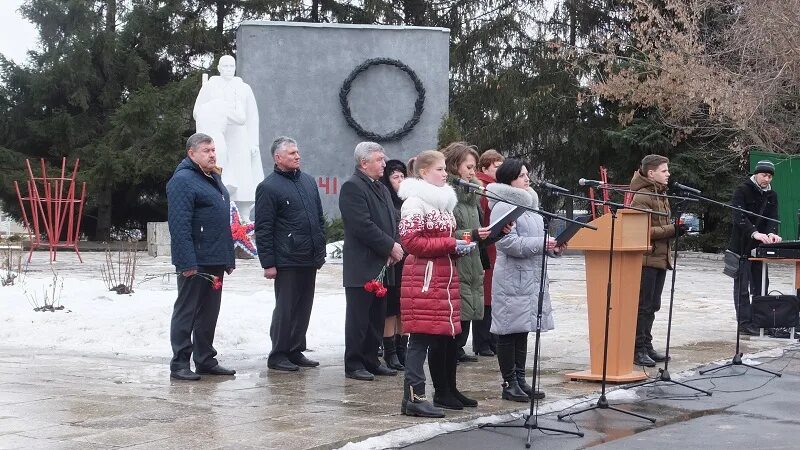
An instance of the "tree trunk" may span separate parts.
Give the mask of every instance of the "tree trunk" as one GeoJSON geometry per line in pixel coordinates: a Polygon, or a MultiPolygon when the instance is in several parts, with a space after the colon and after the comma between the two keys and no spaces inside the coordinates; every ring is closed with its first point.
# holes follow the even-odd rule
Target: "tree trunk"
{"type": "Polygon", "coordinates": [[[228,10],[225,0],[218,0],[216,3],[216,15],[215,38],[216,40],[214,52],[215,56],[215,61],[218,61],[221,56],[225,54],[224,23],[228,10]]]}
{"type": "Polygon", "coordinates": [[[421,0],[403,0],[403,6],[404,20],[406,25],[423,26],[425,25],[425,2],[421,0]]]}
{"type": "Polygon", "coordinates": [[[569,42],[570,46],[574,48],[575,44],[576,44],[577,24],[576,9],[575,0],[569,0],[567,3],[567,7],[569,11],[569,42]]]}
{"type": "Polygon", "coordinates": [[[106,0],[106,7],[105,28],[106,32],[111,34],[115,33],[116,24],[117,0],[106,0]]]}
{"type": "Polygon", "coordinates": [[[110,240],[110,233],[112,213],[112,192],[111,187],[104,184],[98,187],[97,196],[98,213],[97,211],[97,221],[94,240],[100,242],[110,240]]]}
{"type": "Polygon", "coordinates": [[[315,23],[319,23],[319,11],[320,1],[318,0],[312,0],[311,13],[311,21],[315,23]]]}

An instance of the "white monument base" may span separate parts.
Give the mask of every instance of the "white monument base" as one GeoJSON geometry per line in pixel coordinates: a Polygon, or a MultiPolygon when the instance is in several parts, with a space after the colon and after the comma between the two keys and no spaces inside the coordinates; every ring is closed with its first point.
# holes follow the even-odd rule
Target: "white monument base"
{"type": "Polygon", "coordinates": [[[171,256],[171,238],[167,222],[147,222],[147,247],[148,255],[155,257],[158,256],[171,256]]]}

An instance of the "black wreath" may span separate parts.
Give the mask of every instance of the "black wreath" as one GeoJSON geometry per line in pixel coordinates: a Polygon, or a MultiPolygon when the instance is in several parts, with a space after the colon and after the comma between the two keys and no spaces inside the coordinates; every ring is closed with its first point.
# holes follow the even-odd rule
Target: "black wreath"
{"type": "Polygon", "coordinates": [[[424,108],[425,96],[425,89],[422,82],[414,71],[402,62],[398,60],[387,58],[375,58],[367,60],[355,68],[345,80],[341,88],[339,95],[343,115],[349,126],[355,130],[357,134],[363,137],[377,142],[394,141],[399,140],[407,134],[416,126],[420,119],[424,108]],[[411,78],[417,92],[417,98],[413,115],[401,128],[384,135],[378,134],[364,129],[352,116],[348,98],[353,81],[361,74],[373,66],[379,65],[391,65],[396,67],[403,71],[411,78]]]}

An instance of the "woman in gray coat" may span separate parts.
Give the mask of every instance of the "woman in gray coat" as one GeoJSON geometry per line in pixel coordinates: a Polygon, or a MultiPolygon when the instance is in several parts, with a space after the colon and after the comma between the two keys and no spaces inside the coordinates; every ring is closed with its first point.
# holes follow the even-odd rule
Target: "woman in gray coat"
{"type": "MultiPolygon", "coordinates": [[[[492,319],[491,332],[498,335],[497,358],[504,381],[502,399],[524,402],[529,401],[533,389],[525,382],[525,370],[528,332],[535,331],[538,311],[538,296],[541,280],[541,259],[544,241],[544,224],[541,216],[529,211],[518,218],[510,233],[496,243],[497,256],[492,283],[492,319]]],[[[538,195],[530,188],[529,165],[518,159],[507,159],[496,173],[497,182],[486,187],[496,197],[533,208],[538,208],[538,195]]],[[[542,312],[542,332],[555,328],[546,278],[542,312]]],[[[491,221],[496,221],[515,206],[490,199],[491,221]]],[[[562,249],[556,246],[554,238],[548,238],[545,250],[554,256],[560,254],[562,249]]],[[[544,392],[536,391],[533,395],[543,399],[544,392]]]]}

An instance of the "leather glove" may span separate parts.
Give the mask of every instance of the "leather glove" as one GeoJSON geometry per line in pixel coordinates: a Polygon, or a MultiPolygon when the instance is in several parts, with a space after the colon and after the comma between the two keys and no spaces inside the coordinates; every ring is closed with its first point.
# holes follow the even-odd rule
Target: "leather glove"
{"type": "Polygon", "coordinates": [[[689,228],[687,224],[681,223],[675,225],[676,238],[677,237],[679,237],[687,233],[689,228]]]}
{"type": "Polygon", "coordinates": [[[469,253],[476,247],[476,243],[472,242],[468,242],[463,240],[456,240],[456,244],[455,251],[460,257],[469,253]]]}

